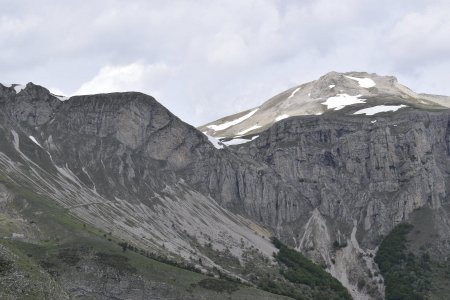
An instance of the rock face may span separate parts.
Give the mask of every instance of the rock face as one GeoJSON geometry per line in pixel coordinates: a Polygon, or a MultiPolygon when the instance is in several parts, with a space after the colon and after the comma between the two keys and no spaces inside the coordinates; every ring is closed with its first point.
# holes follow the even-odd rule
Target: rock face
{"type": "MultiPolygon", "coordinates": [[[[241,157],[247,156],[265,163],[289,184],[298,188],[300,196],[293,202],[277,197],[277,222],[276,227],[269,223],[265,223],[294,246],[327,265],[330,271],[338,276],[339,257],[352,246],[355,250],[354,255],[341,268],[348,268],[347,275],[341,277],[344,283],[348,274],[354,274],[349,283],[356,284],[355,271],[350,271],[352,264],[360,260],[358,270],[364,270],[364,265],[372,266],[370,255],[382,239],[396,224],[408,220],[413,211],[422,207],[430,207],[438,214],[448,215],[445,211],[449,205],[448,188],[449,112],[433,113],[417,111],[397,114],[393,117],[377,118],[377,123],[372,123],[370,118],[307,117],[285,120],[260,135],[258,139],[237,149],[241,157]],[[308,203],[312,209],[306,211],[304,203],[308,203]],[[363,254],[363,260],[358,259],[358,252],[363,254]]],[[[449,234],[445,233],[433,244],[437,247],[444,242],[448,244],[449,234]]]]}
{"type": "MultiPolygon", "coordinates": [[[[296,187],[311,206],[318,209],[325,215],[336,222],[341,222],[351,224],[353,219],[360,221],[360,229],[366,232],[363,236],[363,245],[373,246],[378,236],[386,234],[393,225],[405,219],[414,209],[426,205],[438,209],[448,202],[446,182],[448,170],[448,112],[432,113],[418,111],[398,114],[393,117],[377,118],[377,123],[372,123],[370,118],[326,117],[308,117],[292,119],[281,122],[263,134],[256,140],[237,149],[241,157],[248,156],[265,163],[287,182],[296,187]]],[[[288,221],[299,213],[289,208],[289,215],[279,219],[288,221]]],[[[287,203],[278,203],[282,208],[287,203]]]]}
{"type": "Polygon", "coordinates": [[[267,237],[275,235],[319,263],[344,284],[356,299],[383,298],[383,282],[373,261],[373,257],[382,238],[396,225],[413,217],[417,208],[428,207],[439,224],[439,236],[431,241],[429,247],[438,255],[450,253],[448,178],[450,145],[449,111],[442,106],[447,98],[417,94],[399,85],[394,78],[357,73],[345,74],[329,73],[319,80],[293,89],[274,99],[263,105],[255,113],[245,112],[227,119],[233,125],[212,128],[202,127],[209,135],[226,133],[229,139],[250,125],[246,120],[269,120],[253,131],[248,131],[248,136],[259,136],[248,143],[217,149],[204,134],[179,120],[151,97],[138,93],[121,93],[73,97],[63,102],[43,88],[30,84],[17,94],[12,87],[0,87],[0,165],[1,175],[23,182],[54,200],[80,219],[143,248],[167,253],[193,263],[202,259],[206,268],[218,268],[226,273],[246,279],[250,278],[220,261],[206,250],[205,245],[212,243],[216,252],[228,253],[241,264],[264,257],[270,258],[274,249],[267,237]],[[357,101],[336,109],[325,109],[324,102],[338,94],[342,90],[353,99],[364,99],[363,103],[357,101]],[[373,115],[355,114],[358,110],[383,105],[395,106],[404,105],[409,107],[373,115]],[[274,121],[280,108],[297,106],[298,116],[274,121]],[[311,106],[322,110],[320,115],[305,115],[300,112],[311,106]],[[309,93],[314,99],[300,109],[297,102],[309,93]],[[257,255],[249,255],[255,247],[259,250],[257,255]],[[231,122],[241,117],[242,122],[231,122]]]}
{"type": "MultiPolygon", "coordinates": [[[[236,205],[244,203],[249,216],[270,228],[290,244],[326,266],[328,270],[349,288],[355,298],[361,299],[378,297],[383,291],[380,278],[370,279],[365,287],[358,286],[358,281],[370,274],[379,273],[373,259],[376,249],[383,237],[398,223],[411,220],[416,210],[424,207],[431,208],[440,228],[439,237],[426,246],[442,258],[449,254],[448,214],[449,132],[448,111],[436,104],[448,105],[448,97],[442,97],[417,94],[397,83],[395,78],[363,73],[329,73],[317,81],[294,88],[271,99],[260,107],[250,116],[245,112],[216,121],[198,128],[210,135],[224,137],[222,141],[233,139],[238,132],[256,122],[260,127],[248,132],[246,143],[232,147],[241,158],[261,163],[268,167],[259,175],[270,174],[269,178],[281,179],[283,188],[271,194],[275,189],[273,183],[263,186],[259,192],[254,193],[255,187],[262,186],[254,177],[239,181],[240,174],[229,180],[237,182],[236,190],[240,192],[236,205]],[[378,106],[388,107],[405,105],[405,109],[366,115],[354,113],[361,110],[378,106]],[[344,105],[326,110],[327,99],[340,100],[344,105]],[[346,102],[346,97],[335,99],[339,94],[344,92],[358,100],[364,98],[364,102],[346,102]],[[285,115],[288,111],[292,115],[306,115],[274,121],[276,115],[285,115]],[[266,218],[261,207],[271,210],[270,219],[266,218]],[[285,195],[285,187],[291,187],[285,195]],[[311,99],[304,101],[305,95],[311,99]],[[240,122],[232,122],[240,117],[240,122]],[[316,110],[308,110],[314,106],[316,110]]],[[[226,199],[226,196],[216,196],[216,199],[226,199]]]]}

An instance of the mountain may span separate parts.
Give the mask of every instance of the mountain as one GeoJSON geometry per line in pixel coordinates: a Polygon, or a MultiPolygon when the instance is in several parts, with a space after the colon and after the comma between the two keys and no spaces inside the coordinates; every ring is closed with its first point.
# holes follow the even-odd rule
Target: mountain
{"type": "Polygon", "coordinates": [[[219,119],[199,127],[199,130],[219,139],[230,145],[242,143],[280,121],[289,117],[311,115],[324,115],[335,114],[346,115],[359,114],[372,115],[384,112],[390,112],[399,110],[424,109],[433,110],[450,107],[450,97],[424,94],[419,94],[400,84],[394,76],[382,76],[360,72],[339,73],[335,72],[330,72],[317,80],[296,86],[273,97],[258,107],[219,119]]]}
{"type": "Polygon", "coordinates": [[[322,264],[351,291],[353,297],[357,299],[378,298],[377,293],[383,294],[384,286],[393,287],[385,283],[373,259],[381,242],[399,224],[408,222],[417,228],[409,233],[405,252],[420,257],[429,255],[443,267],[438,267],[428,276],[440,279],[427,284],[422,293],[432,298],[445,299],[439,290],[446,290],[440,282],[442,271],[449,267],[446,262],[449,252],[448,157],[448,113],[449,97],[418,94],[399,84],[395,78],[355,72],[343,74],[332,72],[313,82],[298,86],[274,97],[259,107],[199,127],[200,131],[237,152],[240,157],[264,163],[297,192],[290,200],[276,198],[274,211],[278,211],[276,224],[267,224],[285,241],[309,257],[322,264]]]}
{"type": "MultiPolygon", "coordinates": [[[[283,280],[275,271],[277,264],[272,254],[277,250],[270,240],[271,231],[239,212],[226,209],[226,203],[232,200],[234,187],[222,188],[228,184],[228,176],[240,172],[256,178],[260,170],[266,168],[261,163],[244,161],[227,149],[218,151],[204,135],[191,126],[182,122],[151,97],[140,93],[121,93],[63,98],[52,94],[44,88],[30,83],[25,86],[0,86],[0,186],[2,211],[0,233],[2,237],[1,298],[19,299],[23,293],[33,299],[61,299],[79,297],[86,299],[136,299],[147,298],[178,299],[205,299],[231,297],[238,299],[265,299],[284,298],[250,287],[257,285],[261,277],[269,276],[275,280],[283,280]],[[213,278],[181,270],[177,267],[205,274],[213,278]],[[157,264],[156,260],[170,265],[157,264]]],[[[308,289],[305,294],[314,295],[324,291],[308,289]]],[[[280,181],[270,184],[282,187],[280,181]]],[[[257,180],[269,181],[269,176],[257,180]]],[[[242,202],[232,207],[242,207],[242,202]]]]}
{"type": "Polygon", "coordinates": [[[140,93],[116,93],[66,98],[54,95],[44,88],[30,83],[25,86],[0,86],[0,237],[0,297],[16,299],[21,292],[35,298],[58,299],[79,297],[85,299],[228,299],[283,299],[282,295],[297,299],[359,299],[444,299],[448,292],[450,245],[449,165],[450,141],[448,97],[413,93],[393,78],[364,73],[338,73],[332,72],[313,82],[298,86],[273,98],[257,108],[196,128],[184,123],[151,97],[140,93]]]}

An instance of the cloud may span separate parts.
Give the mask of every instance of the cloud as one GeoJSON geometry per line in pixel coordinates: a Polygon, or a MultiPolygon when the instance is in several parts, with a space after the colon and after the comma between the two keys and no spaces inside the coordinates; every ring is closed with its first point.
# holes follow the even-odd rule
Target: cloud
{"type": "Polygon", "coordinates": [[[135,90],[153,95],[164,105],[188,123],[198,125],[235,112],[257,106],[275,94],[300,83],[314,79],[330,70],[343,71],[357,70],[396,75],[405,85],[431,93],[450,94],[444,67],[450,64],[450,43],[446,35],[450,30],[450,21],[445,15],[450,7],[447,1],[435,0],[426,1],[348,0],[337,1],[329,0],[266,0],[226,1],[222,0],[168,1],[159,0],[149,1],[91,0],[88,6],[53,0],[32,1],[31,0],[4,2],[0,15],[0,81],[21,83],[31,81],[72,94],[135,90]]]}
{"type": "Polygon", "coordinates": [[[450,41],[449,37],[450,27],[450,20],[448,17],[448,9],[450,9],[450,3],[445,10],[442,6],[430,6],[422,11],[415,11],[407,14],[396,23],[391,32],[387,36],[386,44],[389,45],[389,49],[395,58],[403,63],[408,63],[413,66],[429,62],[437,61],[441,61],[443,57],[447,57],[450,52],[450,41]]]}
{"type": "Polygon", "coordinates": [[[57,88],[53,87],[48,87],[48,89],[52,94],[60,96],[65,96],[66,94],[65,92],[57,88]]]}
{"type": "Polygon", "coordinates": [[[128,65],[108,65],[101,68],[98,73],[90,80],[82,84],[80,88],[73,94],[78,95],[116,92],[139,91],[145,91],[150,92],[156,97],[163,97],[159,91],[159,84],[173,72],[165,63],[151,64],[133,63],[128,65]]]}
{"type": "Polygon", "coordinates": [[[235,34],[220,34],[214,38],[216,39],[213,44],[209,46],[210,48],[209,52],[207,53],[208,63],[212,64],[233,65],[238,65],[246,62],[249,58],[249,48],[242,36],[235,34]]]}

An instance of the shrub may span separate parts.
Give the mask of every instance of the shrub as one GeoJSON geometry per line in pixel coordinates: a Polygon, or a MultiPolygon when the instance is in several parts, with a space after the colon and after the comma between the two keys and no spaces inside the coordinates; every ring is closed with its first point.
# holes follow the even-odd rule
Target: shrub
{"type": "Polygon", "coordinates": [[[231,293],[240,289],[238,284],[234,282],[215,279],[211,278],[206,278],[208,279],[204,279],[199,282],[198,283],[199,286],[206,289],[213,290],[219,292],[224,292],[231,293]]]}
{"type": "MultiPolygon", "coordinates": [[[[287,268],[281,274],[290,282],[296,285],[299,290],[302,289],[302,285],[307,285],[311,290],[312,295],[314,299],[320,299],[325,297],[325,299],[352,299],[347,290],[342,286],[340,282],[325,271],[318,265],[312,262],[299,252],[286,246],[279,240],[275,238],[272,238],[272,242],[279,251],[274,257],[287,268]]],[[[274,283],[266,280],[259,285],[269,291],[299,299],[303,299],[298,290],[289,289],[287,286],[278,286],[274,283]]]]}
{"type": "Polygon", "coordinates": [[[124,256],[118,255],[109,254],[101,252],[97,252],[96,255],[97,260],[101,263],[116,269],[120,271],[124,271],[132,273],[136,272],[135,268],[129,264],[128,259],[128,258],[124,256]]]}
{"type": "Polygon", "coordinates": [[[406,236],[412,230],[413,226],[409,224],[400,224],[391,231],[382,242],[375,258],[375,262],[377,263],[384,278],[386,287],[385,294],[386,300],[417,300],[426,299],[425,295],[430,285],[423,284],[427,281],[427,273],[429,269],[429,256],[425,254],[420,258],[416,257],[412,252],[407,253],[407,241],[406,236]]]}
{"type": "Polygon", "coordinates": [[[58,257],[61,260],[67,264],[71,266],[73,266],[77,264],[80,260],[80,258],[78,254],[76,249],[70,248],[67,248],[59,250],[58,257]]]}
{"type": "Polygon", "coordinates": [[[12,269],[12,262],[1,257],[0,258],[0,274],[6,273],[12,269]]]}

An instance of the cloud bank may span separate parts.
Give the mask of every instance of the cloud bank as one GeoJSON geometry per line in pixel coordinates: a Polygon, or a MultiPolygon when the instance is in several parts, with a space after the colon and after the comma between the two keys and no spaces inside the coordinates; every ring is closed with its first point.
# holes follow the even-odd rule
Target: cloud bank
{"type": "Polygon", "coordinates": [[[416,91],[450,95],[448,80],[450,65],[450,19],[446,15],[450,8],[449,1],[386,1],[278,0],[219,1],[215,0],[171,1],[143,1],[95,0],[87,2],[66,2],[53,0],[21,1],[0,0],[2,9],[0,15],[0,82],[24,83],[31,81],[68,95],[120,91],[140,91],[156,97],[160,102],[185,121],[198,125],[238,111],[256,106],[275,94],[293,86],[314,79],[330,71],[364,71],[397,76],[400,81],[416,91]]]}

